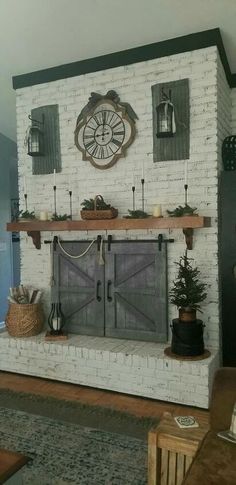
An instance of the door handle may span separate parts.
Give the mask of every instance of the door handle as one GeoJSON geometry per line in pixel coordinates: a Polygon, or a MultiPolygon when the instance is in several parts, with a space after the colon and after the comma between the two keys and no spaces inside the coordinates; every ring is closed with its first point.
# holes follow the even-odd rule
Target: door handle
{"type": "Polygon", "coordinates": [[[111,302],[112,300],[112,298],[110,294],[110,290],[112,283],[112,281],[110,280],[108,280],[107,285],[107,301],[111,302]]]}
{"type": "Polygon", "coordinates": [[[96,286],[96,298],[99,303],[102,299],[100,295],[99,294],[99,289],[101,285],[101,281],[99,280],[98,279],[96,286]]]}

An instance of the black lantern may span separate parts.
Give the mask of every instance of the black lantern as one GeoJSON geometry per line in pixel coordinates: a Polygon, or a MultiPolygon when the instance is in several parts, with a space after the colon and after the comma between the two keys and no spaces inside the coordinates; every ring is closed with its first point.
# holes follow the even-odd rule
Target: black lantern
{"type": "Polygon", "coordinates": [[[51,331],[50,332],[51,335],[62,335],[62,330],[65,324],[65,318],[61,308],[61,302],[51,303],[51,310],[48,319],[48,323],[51,331]]]}
{"type": "Polygon", "coordinates": [[[169,96],[167,96],[162,87],[161,96],[161,101],[156,108],[157,124],[157,131],[156,136],[157,138],[168,137],[172,137],[176,131],[175,118],[174,107],[171,101],[171,90],[169,90],[169,96]]]}
{"type": "Polygon", "coordinates": [[[32,122],[32,126],[29,127],[27,139],[28,155],[35,157],[44,156],[44,134],[41,127],[41,124],[43,127],[44,123],[44,117],[43,115],[42,121],[39,121],[31,118],[29,114],[29,118],[32,122]]]}

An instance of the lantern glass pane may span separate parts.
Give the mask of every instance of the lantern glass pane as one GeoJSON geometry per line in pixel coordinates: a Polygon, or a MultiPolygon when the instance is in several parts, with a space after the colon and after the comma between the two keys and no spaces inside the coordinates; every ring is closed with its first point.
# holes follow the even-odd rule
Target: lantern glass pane
{"type": "Polygon", "coordinates": [[[28,143],[28,154],[32,156],[40,156],[44,155],[44,151],[43,134],[37,127],[32,127],[29,132],[28,143]]]}

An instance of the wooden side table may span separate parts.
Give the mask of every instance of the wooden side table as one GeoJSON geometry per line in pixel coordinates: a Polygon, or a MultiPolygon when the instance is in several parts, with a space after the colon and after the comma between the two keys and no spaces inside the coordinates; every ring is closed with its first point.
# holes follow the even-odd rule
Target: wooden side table
{"type": "Polygon", "coordinates": [[[14,452],[10,451],[0,448],[0,483],[19,485],[24,482],[22,481],[21,468],[30,460],[25,456],[19,453],[14,452]]]}
{"type": "Polygon", "coordinates": [[[208,422],[208,418],[196,419],[199,424],[199,428],[193,428],[183,429],[179,427],[172,416],[168,415],[163,417],[159,425],[155,428],[149,431],[148,436],[148,485],[181,485],[184,477],[187,472],[192,461],[203,439],[209,428],[208,422]]]}

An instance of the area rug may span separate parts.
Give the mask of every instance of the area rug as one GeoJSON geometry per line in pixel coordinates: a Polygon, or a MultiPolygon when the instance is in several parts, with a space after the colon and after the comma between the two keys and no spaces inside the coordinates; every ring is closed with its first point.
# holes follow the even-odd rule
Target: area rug
{"type": "Polygon", "coordinates": [[[157,422],[146,419],[141,419],[119,412],[95,406],[83,405],[75,402],[58,400],[53,398],[45,398],[31,394],[17,393],[6,390],[0,390],[0,447],[25,454],[30,460],[23,470],[23,485],[63,485],[68,484],[91,485],[147,485],[147,433],[150,426],[157,422]]]}

